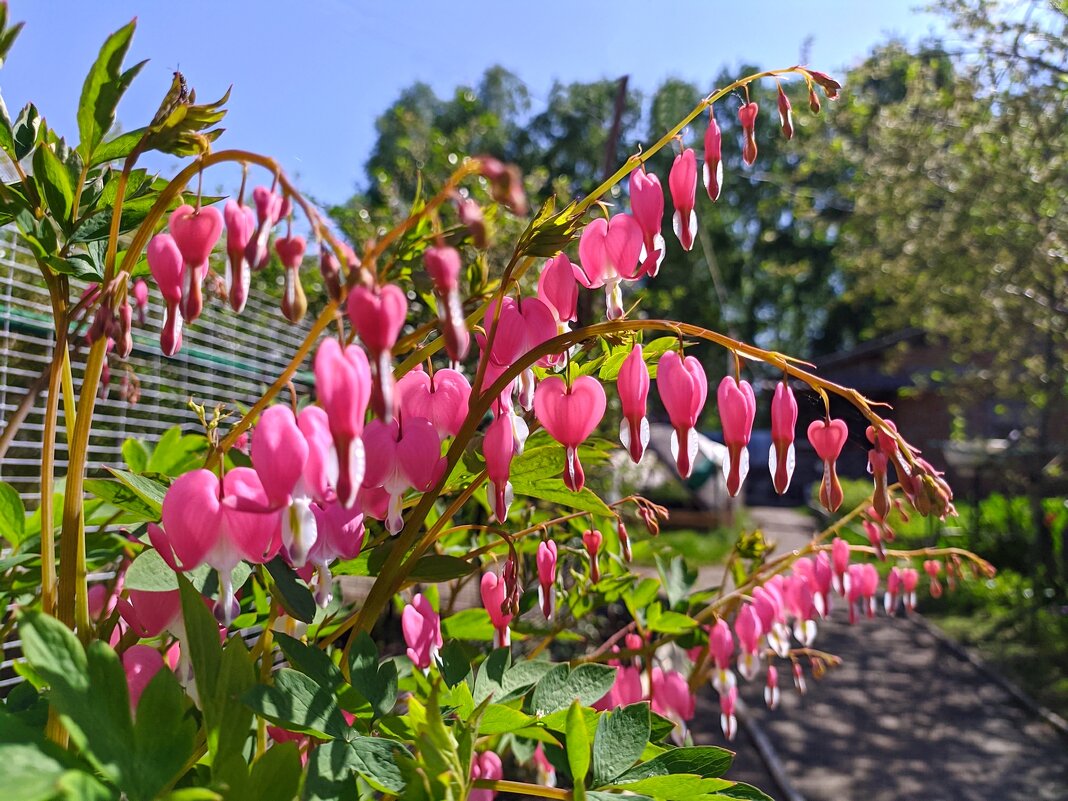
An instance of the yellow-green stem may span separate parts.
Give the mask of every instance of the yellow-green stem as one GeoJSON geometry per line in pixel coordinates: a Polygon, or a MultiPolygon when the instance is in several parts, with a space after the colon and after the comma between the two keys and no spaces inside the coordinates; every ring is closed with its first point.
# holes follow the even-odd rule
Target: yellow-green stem
{"type": "Polygon", "coordinates": [[[536,798],[556,799],[560,801],[570,801],[573,797],[572,791],[559,788],[553,788],[521,782],[508,780],[485,780],[479,779],[472,782],[473,788],[492,790],[536,798]]]}

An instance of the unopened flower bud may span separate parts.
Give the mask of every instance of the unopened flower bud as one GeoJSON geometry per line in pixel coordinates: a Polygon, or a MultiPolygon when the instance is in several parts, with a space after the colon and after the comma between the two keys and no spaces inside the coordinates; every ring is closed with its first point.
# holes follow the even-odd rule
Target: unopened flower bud
{"type": "Polygon", "coordinates": [[[810,85],[808,91],[809,108],[813,114],[819,114],[821,110],[821,103],[814,87],[810,85]]]}
{"type": "Polygon", "coordinates": [[[127,296],[123,301],[118,308],[116,334],[118,346],[118,353],[120,357],[125,359],[130,355],[133,346],[132,331],[133,310],[127,296]]]}
{"type": "Polygon", "coordinates": [[[327,293],[331,300],[336,302],[340,300],[341,294],[340,264],[336,256],[330,248],[324,245],[320,255],[320,270],[327,293]]]}
{"type": "Polygon", "coordinates": [[[617,520],[617,535],[620,543],[622,556],[624,560],[628,563],[632,561],[632,552],[630,540],[626,527],[622,519],[617,520]]]}
{"type": "Polygon", "coordinates": [[[742,155],[744,164],[751,167],[755,162],[758,154],[758,150],[755,135],[755,122],[760,106],[755,102],[749,102],[742,106],[738,112],[739,121],[743,129],[744,141],[742,155]]]}
{"type": "Polygon", "coordinates": [[[481,206],[471,198],[458,199],[457,209],[460,222],[467,228],[475,248],[484,249],[488,244],[487,231],[481,206]]]}
{"type": "Polygon", "coordinates": [[[810,76],[823,90],[826,96],[830,100],[837,100],[840,95],[841,84],[825,73],[812,70],[807,70],[810,76]]]}
{"type": "Polygon", "coordinates": [[[307,301],[299,276],[299,271],[306,248],[304,237],[298,236],[279,237],[275,242],[275,249],[285,268],[285,283],[281,306],[282,314],[291,323],[298,323],[305,316],[307,309],[307,301]]]}
{"type": "Polygon", "coordinates": [[[600,581],[599,558],[599,553],[603,539],[601,532],[595,529],[589,529],[584,532],[582,536],[583,542],[590,559],[590,571],[591,582],[595,584],[600,581]]]}
{"type": "Polygon", "coordinates": [[[780,124],[784,135],[787,140],[793,139],[794,131],[792,120],[792,108],[790,102],[780,83],[778,86],[778,97],[777,102],[780,119],[780,124]]]}

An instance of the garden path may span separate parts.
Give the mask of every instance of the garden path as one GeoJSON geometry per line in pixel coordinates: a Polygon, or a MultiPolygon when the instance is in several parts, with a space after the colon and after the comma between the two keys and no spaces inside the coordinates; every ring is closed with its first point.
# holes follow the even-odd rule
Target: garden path
{"type": "MultiPolygon", "coordinates": [[[[1068,799],[1068,739],[1016,702],[1005,689],[931,633],[919,619],[880,617],[849,626],[841,605],[831,621],[821,626],[816,647],[841,656],[844,663],[816,682],[806,670],[808,693],[803,697],[784,685],[780,708],[772,713],[764,707],[760,682],[741,687],[752,720],[770,741],[792,786],[808,801],[898,801],[915,797],[931,801],[967,801],[993,798],[1031,801],[1068,799]]],[[[811,524],[802,512],[753,510],[754,521],[785,548],[798,547],[797,535],[810,536],[811,524]]],[[[767,771],[743,729],[734,747],[740,751],[731,777],[757,784],[778,797],[767,771]]],[[[699,701],[695,739],[703,743],[724,744],[718,728],[719,712],[715,694],[708,690],[699,701]]]]}

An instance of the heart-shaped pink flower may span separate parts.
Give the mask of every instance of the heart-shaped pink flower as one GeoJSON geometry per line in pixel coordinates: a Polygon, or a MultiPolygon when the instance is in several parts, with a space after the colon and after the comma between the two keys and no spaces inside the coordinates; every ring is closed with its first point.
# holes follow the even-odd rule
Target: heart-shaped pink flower
{"type": "Polygon", "coordinates": [[[579,376],[569,388],[560,376],[550,376],[542,381],[535,390],[534,405],[535,415],[549,434],[557,441],[564,445],[566,450],[566,463],[563,477],[566,485],[575,492],[580,491],[584,485],[584,476],[577,452],[579,446],[596,428],[603,416],[606,406],[606,397],[602,385],[592,376],[579,376]]]}
{"type": "Polygon", "coordinates": [[[822,505],[833,513],[839,508],[843,500],[843,492],[836,472],[835,463],[848,437],[848,427],[843,419],[813,421],[808,428],[808,438],[818,456],[824,463],[824,473],[819,493],[819,498],[822,505]]]}
{"type": "Polygon", "coordinates": [[[441,439],[456,435],[467,415],[471,388],[466,378],[460,373],[451,369],[440,369],[431,376],[419,368],[409,372],[397,382],[396,388],[400,407],[405,418],[420,417],[430,420],[441,439]]]}
{"type": "Polygon", "coordinates": [[[736,496],[749,470],[749,456],[747,447],[750,439],[755,416],[756,405],[754,392],[751,385],[746,380],[738,381],[732,376],[727,376],[722,379],[717,391],[717,400],[723,431],[724,443],[728,449],[728,457],[723,466],[726,477],[726,484],[728,492],[732,497],[736,496]]]}
{"type": "Polygon", "coordinates": [[[229,200],[224,209],[224,218],[227,232],[226,247],[228,259],[225,277],[226,288],[231,307],[238,313],[242,311],[247,300],[250,283],[250,269],[245,250],[255,230],[255,215],[252,209],[229,200]]]}
{"type": "Polygon", "coordinates": [[[696,158],[695,152],[690,148],[686,148],[680,155],[676,156],[669,174],[669,187],[675,209],[673,216],[673,229],[684,250],[692,250],[697,226],[695,209],[697,177],[696,158]]]}
{"type": "Polygon", "coordinates": [[[705,403],[707,395],[707,378],[699,361],[692,356],[682,357],[674,350],[668,350],[659,360],[656,382],[657,388],[674,430],[671,445],[679,473],[684,478],[690,475],[698,449],[697,433],[694,429],[705,403]]]}
{"type": "Polygon", "coordinates": [[[369,351],[373,354],[390,351],[394,345],[405,320],[408,308],[408,301],[402,289],[394,284],[388,284],[375,291],[361,285],[354,288],[348,298],[348,315],[360,338],[369,351]]]}

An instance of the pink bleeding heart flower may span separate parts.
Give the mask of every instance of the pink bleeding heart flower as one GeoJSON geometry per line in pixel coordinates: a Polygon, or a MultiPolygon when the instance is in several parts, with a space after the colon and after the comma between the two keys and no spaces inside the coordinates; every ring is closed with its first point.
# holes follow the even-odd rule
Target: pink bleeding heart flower
{"type": "Polygon", "coordinates": [[[268,246],[271,229],[283,218],[284,204],[283,197],[264,186],[258,186],[253,191],[253,199],[256,209],[256,228],[254,234],[249,240],[246,246],[246,259],[252,270],[257,271],[262,269],[269,263],[270,255],[268,246]]]}
{"type": "Polygon", "coordinates": [[[862,607],[869,618],[875,617],[875,595],[878,589],[879,576],[875,566],[868,563],[850,564],[848,571],[848,586],[849,618],[851,624],[856,623],[856,611],[858,605],[862,607]]]}
{"type": "Polygon", "coordinates": [[[720,717],[721,727],[725,737],[729,740],[733,740],[737,730],[737,720],[735,714],[735,709],[737,701],[738,691],[737,686],[731,686],[724,692],[720,692],[720,699],[721,715],[720,717]]]}
{"type": "Polygon", "coordinates": [[[899,568],[893,566],[887,574],[886,589],[884,596],[884,609],[887,615],[894,616],[898,603],[898,598],[901,588],[901,577],[899,568]]]}
{"type": "Polygon", "coordinates": [[[749,469],[749,456],[747,447],[751,436],[756,410],[755,394],[749,382],[744,380],[738,381],[732,376],[727,376],[722,379],[717,391],[717,400],[723,431],[724,444],[728,447],[728,456],[723,465],[728,493],[733,497],[737,495],[749,469]]]}
{"type": "Polygon", "coordinates": [[[820,551],[815,558],[812,578],[814,593],[814,602],[818,613],[825,618],[831,613],[831,593],[834,582],[834,569],[832,565],[830,556],[824,551],[820,551]]]}
{"type": "Polygon", "coordinates": [[[311,505],[316,527],[317,537],[307,556],[307,562],[316,569],[316,599],[321,608],[326,608],[332,597],[332,577],[329,566],[334,559],[354,559],[359,555],[365,534],[364,515],[358,503],[348,509],[335,502],[328,502],[322,505],[316,503],[311,505]]]}
{"type": "Polygon", "coordinates": [[[277,238],[274,244],[275,250],[284,267],[284,285],[281,306],[282,315],[290,322],[295,324],[302,320],[307,311],[307,300],[299,276],[299,269],[302,263],[306,249],[306,243],[304,237],[298,235],[277,238]]]}
{"type": "Polygon", "coordinates": [[[590,560],[590,575],[592,584],[596,584],[600,581],[599,554],[603,541],[603,536],[599,530],[595,529],[588,529],[582,535],[583,543],[590,560]]]}
{"type": "Polygon", "coordinates": [[[843,419],[813,421],[808,428],[808,438],[818,457],[824,462],[824,471],[819,493],[820,502],[829,511],[833,513],[840,507],[843,500],[843,492],[835,468],[835,463],[848,437],[848,427],[843,419]]]}
{"type": "Polygon", "coordinates": [[[794,133],[794,129],[792,119],[792,108],[789,100],[783,89],[781,84],[778,84],[777,104],[782,132],[787,140],[792,140],[794,133]]]}
{"type": "Polygon", "coordinates": [[[149,296],[149,288],[146,282],[142,279],[138,279],[133,283],[132,293],[137,311],[138,322],[141,326],[145,325],[149,296]]]}
{"type": "Polygon", "coordinates": [[[937,598],[941,597],[943,590],[939,577],[942,569],[942,563],[937,560],[925,560],[923,564],[924,571],[928,575],[930,582],[929,587],[929,591],[932,597],[937,598]]]}
{"type": "Polygon", "coordinates": [[[755,135],[755,123],[759,108],[757,102],[749,102],[739,108],[738,117],[743,130],[744,143],[742,152],[743,162],[748,166],[752,166],[756,161],[758,150],[755,135]]]}
{"type": "Polygon", "coordinates": [[[651,707],[654,712],[675,721],[683,726],[694,717],[696,703],[694,694],[690,690],[687,678],[677,671],[665,671],[659,667],[653,667],[651,679],[651,707]]]}
{"type": "Polygon", "coordinates": [[[588,289],[604,287],[606,294],[607,316],[609,320],[619,319],[624,314],[620,285],[623,280],[633,281],[642,276],[641,254],[644,246],[644,236],[641,226],[632,216],[625,214],[615,214],[609,221],[599,217],[588,224],[582,234],[579,244],[580,267],[575,274],[576,279],[588,289]]]}
{"type": "Polygon", "coordinates": [[[762,623],[760,617],[752,604],[746,604],[739,610],[734,623],[734,632],[737,638],[741,654],[738,660],[738,672],[747,680],[753,679],[759,670],[761,653],[760,641],[764,634],[762,623]]]}
{"type": "Polygon", "coordinates": [[[831,559],[834,578],[834,588],[842,597],[846,596],[848,589],[848,575],[850,552],[848,544],[839,537],[835,537],[832,542],[831,553],[831,559]]]}
{"type": "MultiPolygon", "coordinates": [[[[480,754],[476,754],[472,757],[471,776],[474,780],[482,779],[495,781],[503,778],[503,766],[500,758],[495,752],[487,751],[480,754]]],[[[484,789],[472,789],[468,795],[468,801],[493,801],[497,795],[496,790],[484,789]]]]}
{"type": "Polygon", "coordinates": [[[509,480],[511,462],[515,452],[514,437],[510,417],[507,413],[499,413],[487,428],[483,440],[483,454],[485,459],[488,479],[487,491],[489,505],[497,522],[504,523],[507,519],[508,511],[513,498],[512,486],[509,480]]]}
{"type": "Polygon", "coordinates": [[[917,570],[911,567],[907,567],[900,570],[903,598],[906,611],[910,612],[914,611],[917,603],[916,593],[916,589],[919,579],[919,574],[917,570]]]}
{"type": "Polygon", "coordinates": [[[254,211],[250,208],[231,200],[226,203],[223,214],[227,233],[226,246],[228,260],[225,276],[226,291],[232,309],[240,314],[247,301],[251,278],[250,267],[246,254],[246,248],[253,235],[256,223],[254,211]]]}
{"type": "Polygon", "coordinates": [[[713,660],[716,670],[713,680],[713,685],[721,694],[726,688],[734,686],[736,680],[730,666],[734,651],[734,641],[729,624],[721,618],[709,629],[709,652],[713,660]]]}
{"type": "Polygon", "coordinates": [[[262,563],[273,557],[280,544],[280,522],[278,512],[270,510],[268,499],[257,474],[252,468],[234,468],[225,475],[221,488],[218,476],[205,469],[194,470],[180,476],[168,489],[162,505],[162,528],[150,523],[148,530],[151,543],[170,566],[177,571],[189,571],[206,562],[219,572],[220,596],[215,609],[217,618],[226,625],[236,616],[236,603],[231,573],[240,560],[262,563]]]}
{"type": "Polygon", "coordinates": [[[578,454],[578,448],[593,432],[602,419],[606,406],[606,396],[603,388],[593,376],[579,376],[569,388],[560,376],[550,376],[542,381],[537,388],[534,399],[535,415],[549,434],[566,449],[566,460],[563,478],[566,486],[577,493],[584,487],[584,475],[578,454]]]}
{"type": "Polygon", "coordinates": [[[546,620],[552,620],[555,607],[555,585],[558,551],[557,544],[550,539],[539,544],[536,556],[536,562],[539,584],[539,605],[546,620]]]}
{"type": "Polygon", "coordinates": [[[817,614],[814,601],[813,583],[810,579],[812,572],[812,562],[806,559],[805,564],[806,570],[804,574],[797,574],[784,578],[784,600],[790,613],[794,619],[793,635],[805,647],[810,646],[814,640],[817,633],[817,627],[814,618],[817,614]]]}
{"type": "Polygon", "coordinates": [[[629,180],[629,190],[633,216],[641,227],[643,235],[643,250],[640,258],[642,265],[642,273],[650,277],[655,277],[666,254],[666,246],[662,231],[664,208],[664,193],[658,177],[654,174],[645,172],[644,165],[632,171],[629,180]]]}
{"type": "Polygon", "coordinates": [[[709,108],[709,124],[706,130],[704,138],[705,158],[703,168],[703,182],[710,200],[714,202],[718,200],[721,193],[723,178],[722,149],[722,134],[714,116],[713,107],[709,108]]]}
{"type": "Polygon", "coordinates": [[[367,464],[363,485],[370,487],[382,487],[390,497],[385,527],[394,535],[403,529],[402,504],[403,494],[412,487],[419,492],[426,492],[439,480],[446,461],[441,456],[441,444],[432,423],[425,418],[408,418],[401,422],[397,420],[387,423],[381,420],[374,420],[364,429],[363,440],[367,456],[367,464]]]}
{"type": "Polygon", "coordinates": [[[509,625],[513,617],[511,611],[506,608],[506,582],[495,573],[488,572],[482,575],[480,587],[481,599],[495,629],[494,647],[507,647],[510,643],[509,625]]]}
{"type": "Polygon", "coordinates": [[[469,382],[461,373],[451,369],[441,369],[430,375],[419,368],[405,374],[396,384],[398,403],[404,417],[423,417],[429,419],[442,440],[449,436],[456,436],[468,414],[471,389],[469,382]]]}
{"type": "Polygon", "coordinates": [[[416,594],[410,604],[406,605],[402,613],[401,620],[402,631],[407,648],[408,657],[418,669],[427,671],[435,661],[443,642],[439,615],[434,610],[429,600],[421,594],[416,594]]]}
{"type": "Polygon", "coordinates": [[[126,589],[127,598],[119,597],[116,603],[121,619],[141,638],[155,638],[165,631],[175,632],[182,625],[180,595],[178,589],[167,591],[151,591],[126,589]]]}
{"type": "Polygon", "coordinates": [[[612,687],[607,694],[592,705],[595,710],[607,711],[647,700],[642,683],[642,676],[640,670],[633,666],[617,666],[615,678],[612,687]]]}
{"type": "Polygon", "coordinates": [[[122,662],[128,687],[131,710],[135,713],[141,697],[144,691],[155,676],[164,666],[163,656],[156,649],[146,645],[135,644],[126,649],[122,656],[122,662]]]}
{"type": "MultiPolygon", "coordinates": [[[[556,320],[550,308],[538,298],[517,299],[505,296],[498,316],[495,300],[489,304],[484,321],[486,330],[495,330],[490,360],[500,368],[507,368],[523,355],[532,351],[554,337],[557,332],[556,320]],[[496,315],[496,326],[493,321],[496,315]]],[[[533,368],[527,368],[519,377],[519,402],[522,407],[529,410],[532,406],[535,378],[533,368]]],[[[545,366],[555,359],[551,353],[538,359],[538,364],[545,366]]],[[[501,370],[494,372],[494,379],[499,377],[501,370]]],[[[486,371],[486,380],[490,381],[490,372],[486,371]]]]}
{"type": "Polygon", "coordinates": [[[315,358],[314,367],[317,397],[328,416],[330,430],[333,437],[338,463],[338,474],[336,488],[338,500],[344,507],[351,507],[362,482],[365,470],[365,450],[360,437],[364,428],[364,421],[371,390],[371,376],[367,358],[362,349],[353,345],[343,349],[335,339],[327,338],[320,345],[315,358]]]}
{"type": "Polygon", "coordinates": [[[546,263],[539,277],[537,288],[537,298],[548,307],[555,317],[557,324],[557,333],[563,333],[570,330],[568,323],[577,319],[578,284],[575,275],[577,268],[570,261],[566,254],[561,253],[546,263]]]}
{"type": "Polygon", "coordinates": [[[767,670],[764,694],[765,703],[769,709],[774,710],[778,705],[780,697],[780,693],[778,683],[778,672],[774,665],[769,665],[767,670]]]}
{"type": "Polygon", "coordinates": [[[485,249],[488,243],[488,236],[482,207],[474,200],[470,198],[456,198],[457,215],[460,223],[466,227],[474,246],[479,249],[485,249]]]}
{"type": "Polygon", "coordinates": [[[767,582],[764,586],[755,588],[752,594],[754,608],[761,620],[761,626],[769,647],[779,656],[785,658],[789,651],[789,631],[785,624],[785,611],[782,590],[781,576],[777,576],[767,582]]]}
{"type": "Polygon", "coordinates": [[[470,336],[463,311],[462,302],[459,291],[459,277],[462,267],[460,253],[455,248],[443,245],[429,247],[424,253],[424,264],[428,274],[433,282],[438,300],[438,313],[443,329],[446,347],[451,359],[456,362],[462,361],[466,356],[470,343],[470,336]]]}
{"type": "Polygon", "coordinates": [[[650,378],[648,367],[645,362],[641,344],[636,342],[620,368],[617,380],[617,386],[622,408],[622,419],[620,425],[620,439],[623,446],[629,453],[634,463],[640,463],[650,439],[650,430],[646,415],[650,378]]]}
{"type": "Polygon", "coordinates": [[[546,755],[542,744],[538,743],[536,747],[532,758],[536,769],[538,783],[545,787],[553,788],[557,785],[556,769],[548,759],[546,755]]]}
{"type": "Polygon", "coordinates": [[[688,251],[692,249],[697,228],[697,221],[695,209],[697,179],[696,156],[692,148],[687,148],[675,158],[669,176],[669,188],[675,210],[673,216],[673,229],[684,250],[688,251]]]}
{"type": "Polygon", "coordinates": [[[295,420],[308,446],[308,452],[298,487],[300,494],[306,494],[319,503],[336,500],[336,487],[339,469],[337,455],[327,413],[322,407],[309,405],[302,410],[295,420]]]}
{"type": "Polygon", "coordinates": [[[183,277],[185,270],[181,252],[170,234],[162,233],[154,236],[147,246],[146,253],[149,268],[159,288],[165,304],[165,317],[160,336],[161,351],[167,356],[173,356],[181,348],[182,338],[183,318],[180,305],[182,297],[183,277]]]}
{"type": "Polygon", "coordinates": [[[789,487],[796,464],[794,441],[798,410],[797,404],[789,385],[784,380],[777,383],[771,405],[772,443],[769,454],[769,466],[776,492],[781,495],[785,493],[789,487]]]}
{"type": "MultiPolygon", "coordinates": [[[[881,430],[877,430],[872,426],[868,426],[866,430],[866,437],[873,446],[869,451],[868,468],[874,479],[873,506],[880,518],[885,519],[890,511],[890,497],[888,489],[888,473],[889,461],[898,451],[897,441],[891,434],[881,430]]],[[[897,432],[896,427],[892,421],[884,420],[883,422],[890,432],[897,432]]]]}
{"type": "Polygon", "coordinates": [[[698,440],[695,427],[703,409],[707,395],[707,379],[699,361],[691,356],[683,357],[672,349],[662,355],[659,361],[656,382],[657,388],[674,430],[671,443],[672,452],[680,477],[687,478],[691,474],[698,450],[698,440]]]}
{"type": "Polygon", "coordinates": [[[202,285],[208,266],[208,259],[213,248],[220,238],[223,226],[222,214],[215,208],[210,206],[196,209],[188,205],[181,205],[170,215],[168,227],[184,260],[182,299],[182,316],[189,321],[194,321],[200,315],[203,306],[202,285]]]}
{"type": "Polygon", "coordinates": [[[376,412],[384,421],[389,422],[393,419],[393,392],[392,351],[406,318],[409,303],[402,289],[392,283],[374,290],[361,286],[354,287],[348,298],[348,314],[354,328],[370,354],[373,380],[372,389],[372,404],[376,412]]]}
{"type": "Polygon", "coordinates": [[[886,557],[882,536],[882,526],[872,520],[866,519],[862,523],[863,528],[871,546],[874,550],[877,557],[880,561],[884,561],[886,557]]]}

